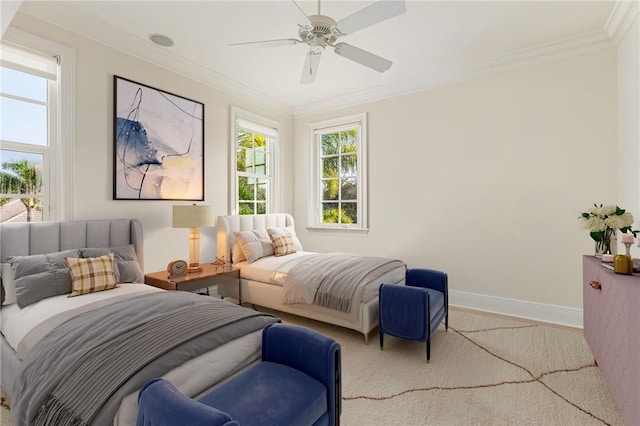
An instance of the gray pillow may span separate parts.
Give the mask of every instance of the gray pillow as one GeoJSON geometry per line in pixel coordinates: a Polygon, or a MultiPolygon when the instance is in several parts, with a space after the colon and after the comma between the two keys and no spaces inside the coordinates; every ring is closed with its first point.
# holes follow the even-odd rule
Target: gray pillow
{"type": "Polygon", "coordinates": [[[125,245],[127,246],[122,246],[106,248],[88,248],[80,249],[81,256],[85,258],[94,257],[98,257],[113,252],[114,254],[116,268],[115,275],[118,283],[125,283],[129,282],[140,283],[144,283],[144,274],[141,269],[133,245],[125,245]]]}
{"type": "Polygon", "coordinates": [[[46,298],[64,294],[71,293],[71,279],[68,268],[64,260],[67,257],[78,257],[79,253],[78,249],[72,249],[54,253],[12,257],[8,260],[14,274],[14,280],[16,291],[16,299],[18,306],[22,308],[46,298]]]}

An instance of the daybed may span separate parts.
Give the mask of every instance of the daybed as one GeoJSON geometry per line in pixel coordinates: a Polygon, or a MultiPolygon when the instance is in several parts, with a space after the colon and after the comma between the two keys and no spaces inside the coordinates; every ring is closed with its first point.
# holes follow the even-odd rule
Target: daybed
{"type": "MultiPolygon", "coordinates": [[[[11,400],[11,412],[17,426],[44,424],[66,424],[74,417],[80,417],[78,424],[105,425],[134,425],[137,413],[137,392],[149,379],[164,376],[190,397],[197,397],[260,358],[261,332],[266,325],[278,321],[275,317],[250,310],[219,299],[183,292],[168,292],[142,284],[142,226],[136,219],[0,224],[0,260],[2,264],[2,283],[6,298],[1,310],[1,386],[11,400]],[[69,297],[69,270],[64,271],[64,265],[72,260],[83,265],[96,276],[99,264],[106,264],[104,276],[119,276],[117,288],[69,297]],[[14,297],[11,282],[16,290],[17,303],[11,303],[14,297]]],[[[74,280],[72,287],[75,293],[78,281],[74,280]]]]}
{"type": "MultiPolygon", "coordinates": [[[[217,221],[217,256],[227,261],[231,261],[235,267],[239,268],[241,277],[240,292],[232,288],[221,289],[221,295],[241,299],[243,303],[249,303],[356,330],[362,333],[368,343],[368,333],[378,325],[378,288],[381,283],[404,283],[406,266],[403,262],[384,258],[384,266],[357,276],[353,275],[358,281],[350,301],[348,312],[308,303],[294,303],[284,295],[287,282],[297,265],[303,262],[307,264],[328,255],[314,256],[319,254],[303,251],[300,242],[295,238],[296,249],[295,253],[282,256],[267,255],[250,263],[244,256],[238,259],[239,250],[237,238],[238,233],[250,231],[262,232],[266,230],[276,234],[289,233],[295,237],[295,226],[293,217],[288,214],[266,214],[264,215],[236,215],[218,216],[217,221]]],[[[316,271],[313,279],[308,280],[313,284],[319,280],[325,280],[327,276],[318,277],[322,271],[316,271]]],[[[336,269],[329,267],[325,269],[336,269]]]]}

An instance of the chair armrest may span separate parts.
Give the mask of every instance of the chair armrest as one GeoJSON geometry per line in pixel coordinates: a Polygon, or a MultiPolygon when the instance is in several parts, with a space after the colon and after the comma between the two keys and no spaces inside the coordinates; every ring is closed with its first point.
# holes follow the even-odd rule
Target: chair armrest
{"type": "Polygon", "coordinates": [[[304,327],[274,323],[266,326],[263,331],[262,338],[262,360],[282,364],[298,370],[312,377],[325,385],[328,393],[329,410],[336,418],[335,425],[341,412],[341,346],[332,339],[316,331],[304,327]]]}
{"type": "Polygon", "coordinates": [[[193,426],[238,426],[238,422],[234,422],[228,414],[213,407],[208,406],[188,397],[180,391],[170,382],[164,379],[153,379],[145,384],[139,392],[138,399],[138,410],[136,426],[171,426],[181,424],[193,426]]]}
{"type": "Polygon", "coordinates": [[[415,268],[406,270],[405,283],[407,286],[420,287],[432,289],[442,292],[445,296],[445,301],[448,302],[448,277],[446,273],[440,271],[428,269],[421,269],[415,268]]]}

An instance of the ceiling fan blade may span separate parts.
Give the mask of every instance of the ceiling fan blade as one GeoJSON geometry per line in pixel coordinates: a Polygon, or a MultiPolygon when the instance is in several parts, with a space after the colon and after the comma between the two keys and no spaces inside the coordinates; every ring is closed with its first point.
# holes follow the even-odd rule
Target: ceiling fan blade
{"type": "Polygon", "coordinates": [[[273,47],[289,45],[294,45],[302,42],[301,40],[293,39],[275,39],[273,40],[268,40],[247,42],[230,44],[229,46],[239,46],[256,45],[260,45],[266,47],[273,47]]]}
{"type": "Polygon", "coordinates": [[[337,22],[337,27],[342,34],[351,34],[362,29],[391,18],[406,12],[406,5],[405,0],[380,0],[348,16],[337,22]]]}
{"type": "Polygon", "coordinates": [[[309,84],[315,81],[322,53],[316,53],[309,51],[306,56],[305,62],[304,64],[300,82],[303,84],[309,84]]]}
{"type": "Polygon", "coordinates": [[[336,54],[356,62],[380,72],[384,72],[390,68],[393,62],[367,51],[345,43],[338,43],[333,46],[336,54]]]}
{"type": "Polygon", "coordinates": [[[277,1],[275,2],[282,14],[287,16],[293,21],[295,21],[298,25],[302,26],[309,25],[310,22],[306,14],[294,0],[288,1],[277,1]]]}

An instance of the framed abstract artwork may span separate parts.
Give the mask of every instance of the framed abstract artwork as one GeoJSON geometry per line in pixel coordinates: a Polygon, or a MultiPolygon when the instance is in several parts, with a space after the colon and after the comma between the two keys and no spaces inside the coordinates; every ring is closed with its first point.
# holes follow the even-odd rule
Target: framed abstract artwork
{"type": "Polygon", "coordinates": [[[179,200],[200,201],[204,200],[204,104],[114,75],[114,181],[113,200],[179,200]]]}

